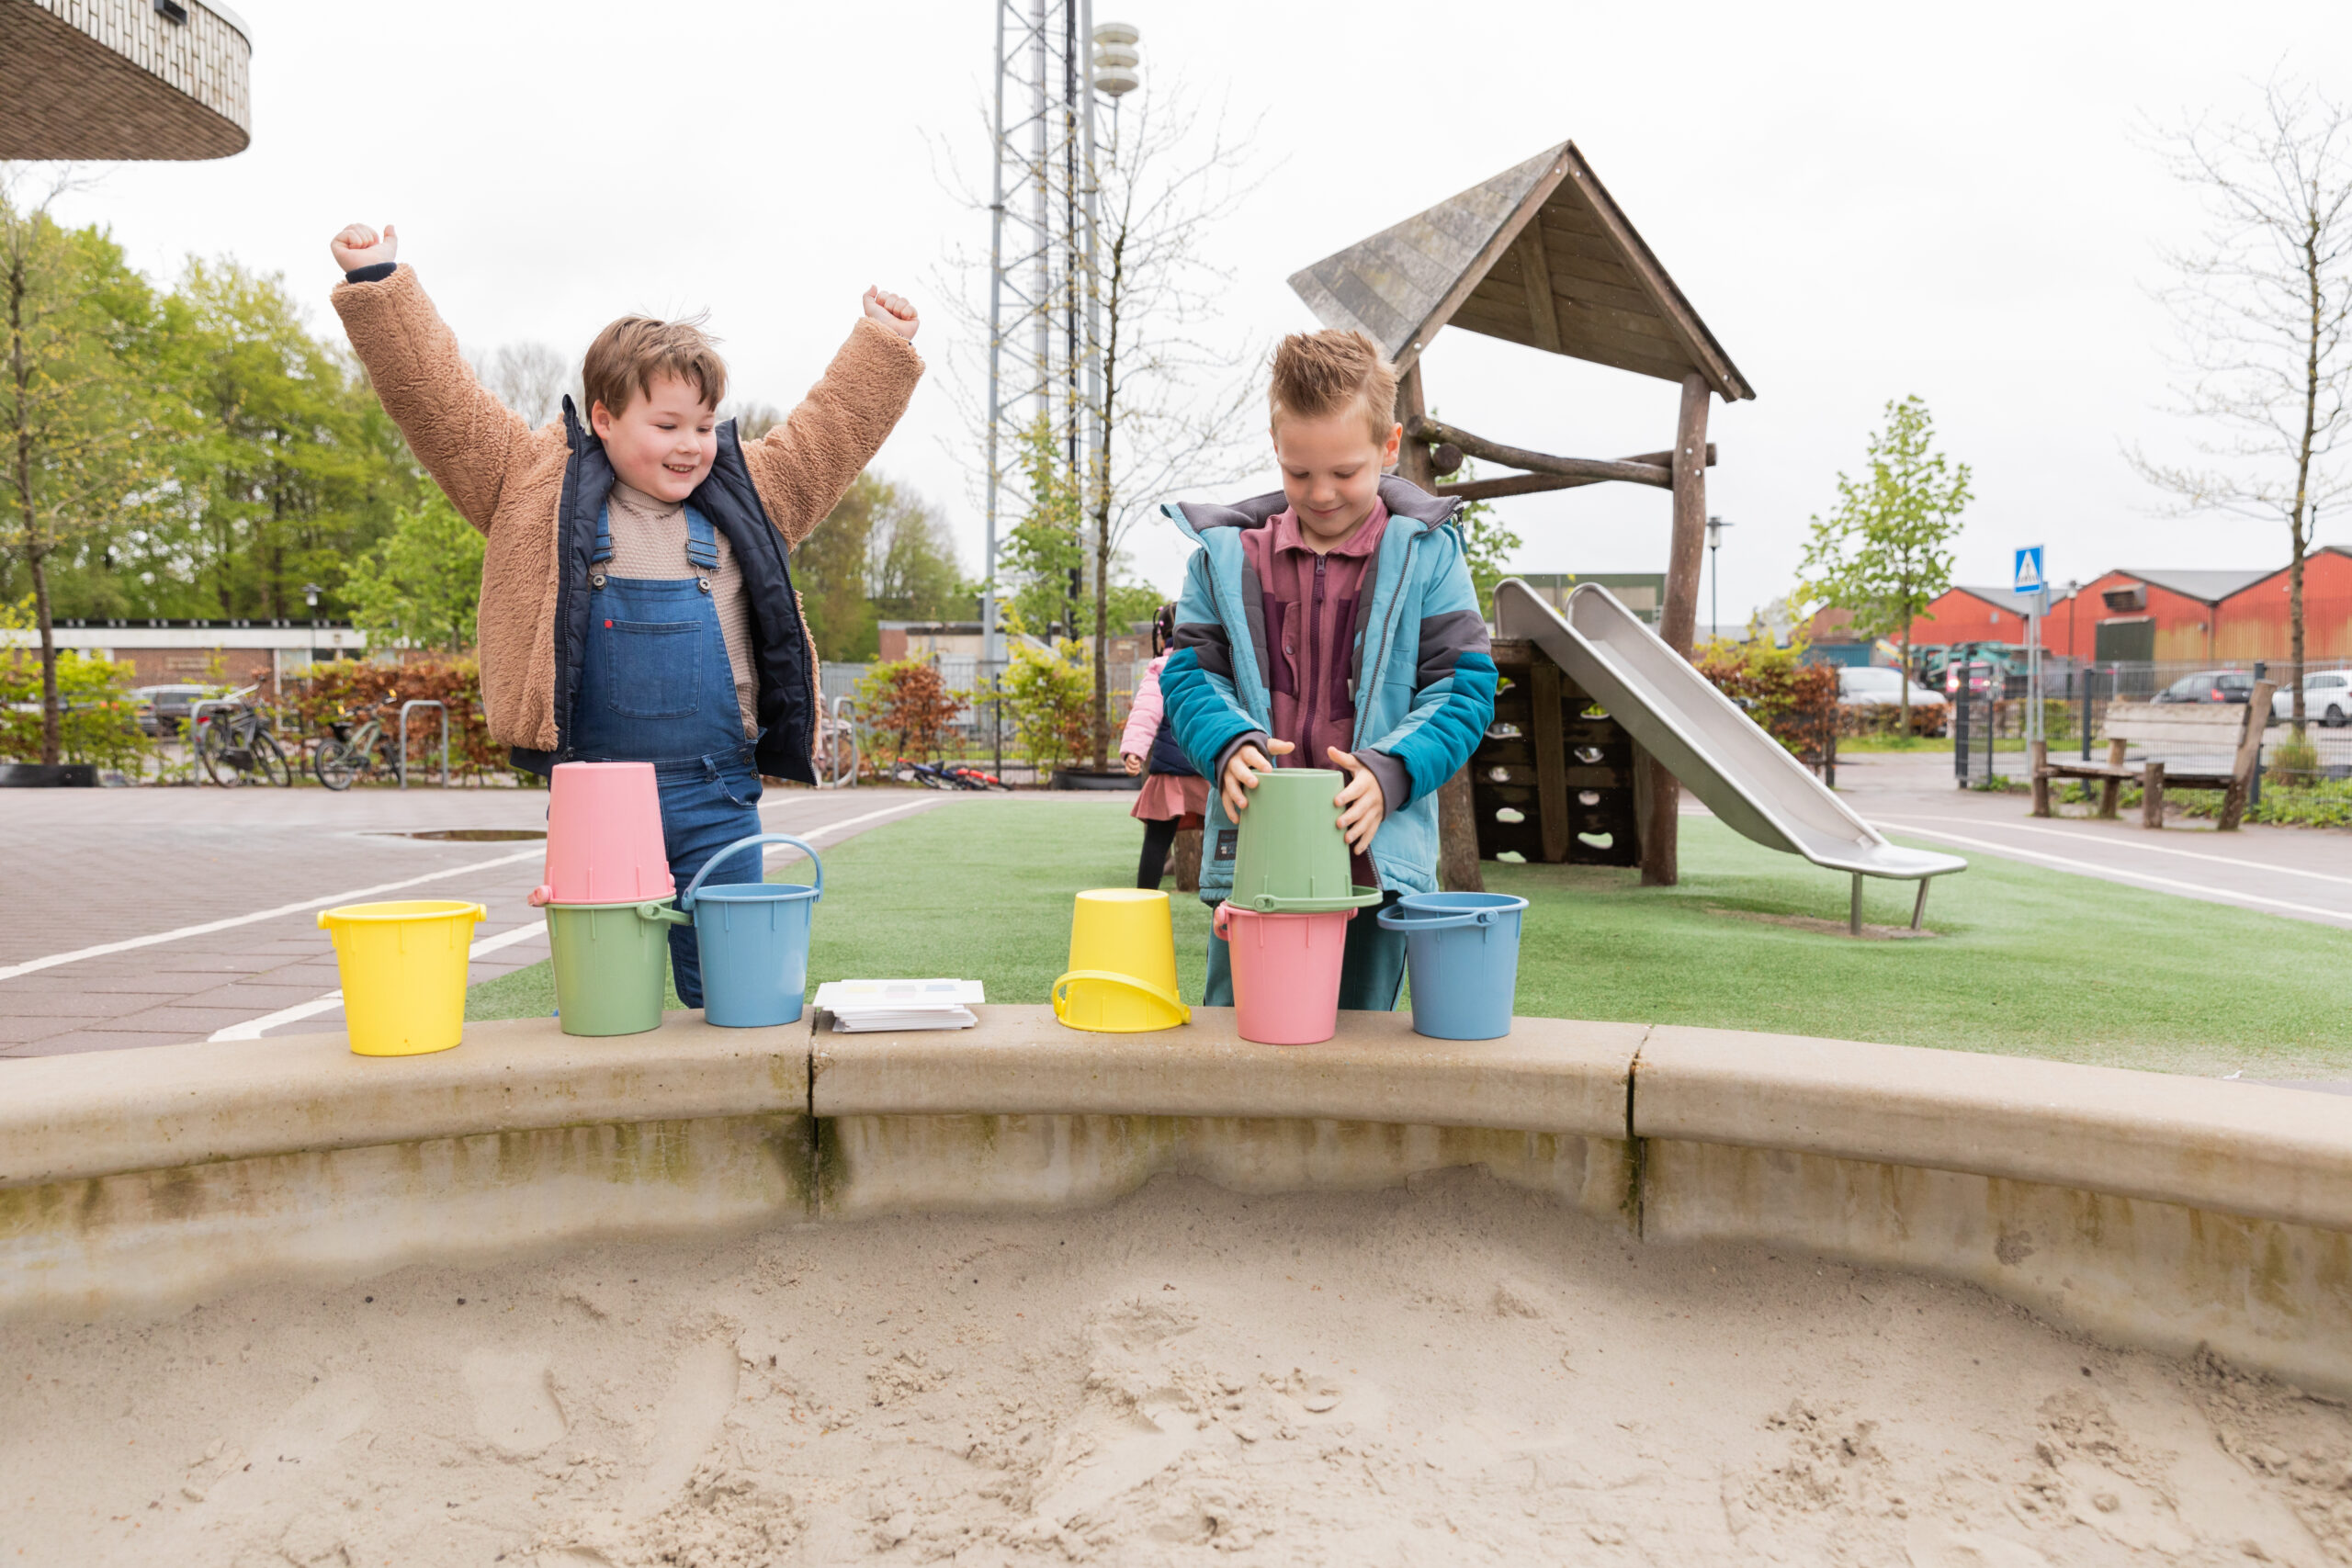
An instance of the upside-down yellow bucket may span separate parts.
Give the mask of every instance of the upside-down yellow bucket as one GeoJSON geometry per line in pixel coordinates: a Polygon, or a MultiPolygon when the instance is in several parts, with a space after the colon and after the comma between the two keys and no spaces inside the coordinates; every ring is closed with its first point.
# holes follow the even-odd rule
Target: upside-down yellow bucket
{"type": "Polygon", "coordinates": [[[1122,888],[1080,892],[1076,898],[1068,972],[1056,980],[1051,998],[1057,1018],[1069,1027],[1091,1032],[1139,1032],[1163,1030],[1189,1023],[1190,1012],[1178,999],[1170,904],[1165,891],[1122,888]]]}
{"type": "Polygon", "coordinates": [[[472,929],[487,913],[481,905],[459,901],[414,900],[343,906],[320,912],[316,923],[330,932],[336,951],[351,1050],[356,1054],[385,1056],[428,1054],[458,1046],[461,1038],[472,929]]]}

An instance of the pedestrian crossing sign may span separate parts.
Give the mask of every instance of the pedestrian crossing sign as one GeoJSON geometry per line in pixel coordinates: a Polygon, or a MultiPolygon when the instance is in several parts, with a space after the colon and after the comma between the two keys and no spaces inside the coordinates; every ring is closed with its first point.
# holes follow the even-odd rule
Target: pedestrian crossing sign
{"type": "Polygon", "coordinates": [[[2020,593],[2040,593],[2044,588],[2043,554],[2044,547],[2035,546],[2016,550],[2014,591],[2020,593]]]}

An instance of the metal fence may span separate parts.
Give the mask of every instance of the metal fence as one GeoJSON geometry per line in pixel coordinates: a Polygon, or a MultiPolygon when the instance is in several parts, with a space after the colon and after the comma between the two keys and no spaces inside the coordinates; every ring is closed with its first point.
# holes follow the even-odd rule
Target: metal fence
{"type": "MultiPolygon", "coordinates": [[[[986,660],[977,655],[939,653],[929,656],[948,691],[960,699],[961,705],[949,725],[950,743],[963,761],[989,761],[1000,773],[1022,754],[1018,722],[996,696],[1010,660],[986,660]]],[[[1148,668],[1148,660],[1114,662],[1109,671],[1109,705],[1114,743],[1148,668]]],[[[820,665],[820,691],[827,712],[832,711],[837,698],[857,700],[859,685],[875,667],[869,663],[825,662],[820,665]]],[[[865,734],[861,734],[861,749],[869,756],[874,754],[865,734]]],[[[866,716],[863,702],[857,707],[862,727],[866,716]]]]}

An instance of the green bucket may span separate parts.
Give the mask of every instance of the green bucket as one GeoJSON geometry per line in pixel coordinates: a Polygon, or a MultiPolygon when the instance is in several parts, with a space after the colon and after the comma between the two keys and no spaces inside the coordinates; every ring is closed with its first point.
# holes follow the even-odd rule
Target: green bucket
{"type": "Polygon", "coordinates": [[[1281,768],[1260,775],[1240,817],[1231,904],[1259,913],[1318,913],[1367,906],[1381,901],[1381,890],[1351,886],[1349,851],[1334,803],[1345,781],[1342,773],[1327,769],[1281,768]]]}
{"type": "Polygon", "coordinates": [[[584,1036],[615,1036],[652,1031],[661,1025],[670,958],[668,927],[689,921],[664,899],[634,903],[547,906],[560,1025],[565,1033],[584,1036]]]}

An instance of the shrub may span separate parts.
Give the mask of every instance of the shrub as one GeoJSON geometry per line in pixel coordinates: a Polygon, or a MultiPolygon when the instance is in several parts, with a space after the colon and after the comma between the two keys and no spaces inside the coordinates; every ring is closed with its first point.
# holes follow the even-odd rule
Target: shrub
{"type": "Polygon", "coordinates": [[[1743,643],[1718,638],[1695,649],[1694,661],[1702,673],[1791,752],[1808,762],[1815,762],[1835,739],[1840,722],[1839,682],[1836,666],[1801,662],[1802,648],[1781,648],[1761,637],[1743,643]]]}
{"type": "Polygon", "coordinates": [[[1065,639],[1050,653],[1025,643],[1016,647],[1002,682],[1003,705],[1017,725],[1020,749],[1033,768],[1040,770],[1088,753],[1091,750],[1092,682],[1080,643],[1065,639]]]}
{"type": "Polygon", "coordinates": [[[893,761],[910,758],[920,761],[937,755],[944,730],[957,716],[962,705],[956,694],[949,691],[936,666],[924,659],[911,658],[873,665],[859,683],[856,695],[865,722],[877,747],[893,761]]]}
{"type": "MultiPolygon", "coordinates": [[[[340,718],[361,720],[387,700],[395,705],[381,715],[387,732],[397,736],[397,704],[414,699],[444,702],[448,716],[451,773],[476,782],[512,771],[505,746],[492,740],[481,703],[478,662],[471,659],[396,664],[372,661],[333,661],[314,664],[309,680],[291,686],[287,705],[316,738],[340,718]]],[[[408,761],[412,773],[438,766],[439,718],[428,711],[412,716],[408,761]]]]}
{"type": "MultiPolygon", "coordinates": [[[[62,761],[137,773],[155,747],[139,726],[136,703],[129,694],[136,674],[132,664],[92,659],[75,650],[61,650],[57,657],[57,681],[62,709],[60,733],[62,761]]],[[[38,762],[42,755],[41,666],[37,649],[11,648],[0,660],[0,761],[38,762]]]]}

